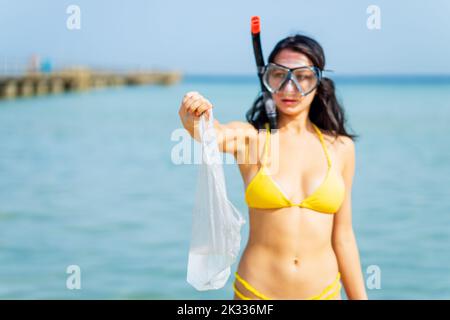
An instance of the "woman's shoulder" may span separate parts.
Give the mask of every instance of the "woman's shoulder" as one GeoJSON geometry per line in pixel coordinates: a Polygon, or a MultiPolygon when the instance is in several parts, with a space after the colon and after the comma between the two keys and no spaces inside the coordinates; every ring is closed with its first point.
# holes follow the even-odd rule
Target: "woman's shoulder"
{"type": "Polygon", "coordinates": [[[340,157],[338,158],[348,158],[348,157],[353,155],[355,151],[355,144],[352,138],[349,137],[345,135],[338,135],[337,137],[331,134],[325,133],[323,134],[324,138],[324,139],[331,148],[333,148],[334,152],[340,157]]]}
{"type": "Polygon", "coordinates": [[[347,159],[351,157],[354,157],[355,149],[355,144],[352,138],[348,137],[349,136],[341,135],[343,136],[339,136],[338,139],[340,143],[339,144],[340,151],[343,157],[347,159]]]}
{"type": "Polygon", "coordinates": [[[354,143],[353,139],[348,136],[344,135],[336,135],[332,133],[328,132],[322,132],[322,137],[323,135],[324,139],[328,144],[340,149],[346,149],[354,147],[354,143]]]}

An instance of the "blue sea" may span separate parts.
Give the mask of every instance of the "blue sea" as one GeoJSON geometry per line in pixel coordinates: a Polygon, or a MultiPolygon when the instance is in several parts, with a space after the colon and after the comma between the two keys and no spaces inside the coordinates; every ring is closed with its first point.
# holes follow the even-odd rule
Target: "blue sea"
{"type": "MultiPolygon", "coordinates": [[[[183,94],[192,90],[199,91],[214,104],[214,116],[222,122],[237,120],[245,121],[245,114],[257,94],[258,84],[253,78],[192,76],[173,86],[147,86],[112,88],[93,91],[0,102],[0,299],[232,299],[232,276],[222,290],[198,292],[185,281],[198,165],[178,165],[172,162],[171,151],[178,142],[171,139],[172,133],[181,126],[178,111],[183,94]],[[79,266],[80,289],[68,289],[68,266],[79,266]]],[[[367,290],[370,299],[450,299],[450,81],[448,77],[349,77],[336,79],[338,97],[343,103],[351,131],[361,136],[356,143],[356,169],[353,188],[353,223],[360,251],[363,274],[368,278],[372,265],[381,271],[381,287],[367,290]]],[[[228,196],[248,221],[242,181],[236,165],[225,165],[228,196]]],[[[242,230],[242,248],[246,245],[248,229],[247,223],[242,230]]]]}

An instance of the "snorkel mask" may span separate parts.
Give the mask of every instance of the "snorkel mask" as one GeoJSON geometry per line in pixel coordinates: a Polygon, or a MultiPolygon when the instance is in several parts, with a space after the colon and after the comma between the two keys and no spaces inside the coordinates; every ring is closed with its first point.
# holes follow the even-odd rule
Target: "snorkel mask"
{"type": "Polygon", "coordinates": [[[320,69],[314,66],[302,66],[294,68],[290,68],[274,63],[269,63],[265,68],[263,75],[263,83],[269,92],[274,93],[278,92],[291,80],[300,94],[304,97],[306,96],[316,89],[320,82],[322,77],[322,73],[320,69]]]}
{"type": "Polygon", "coordinates": [[[322,72],[331,70],[322,70],[315,66],[304,65],[294,68],[290,68],[274,63],[269,63],[265,65],[261,47],[260,34],[260,18],[254,15],[251,19],[251,29],[253,46],[258,75],[260,81],[262,97],[261,102],[263,104],[270,123],[271,128],[277,128],[277,118],[276,107],[271,95],[281,91],[283,87],[291,81],[303,98],[315,90],[319,86],[322,79],[322,72]]]}

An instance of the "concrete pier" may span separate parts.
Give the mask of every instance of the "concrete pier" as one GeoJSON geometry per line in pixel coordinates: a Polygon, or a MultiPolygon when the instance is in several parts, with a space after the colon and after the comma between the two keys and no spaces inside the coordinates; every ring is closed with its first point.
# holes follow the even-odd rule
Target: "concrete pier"
{"type": "Polygon", "coordinates": [[[115,72],[93,71],[86,69],[70,69],[49,73],[29,73],[22,75],[0,76],[0,99],[13,99],[23,97],[39,96],[74,91],[86,91],[92,89],[113,86],[154,84],[155,85],[169,85],[177,83],[181,80],[181,74],[177,72],[145,72],[141,71],[133,72],[115,72]]]}

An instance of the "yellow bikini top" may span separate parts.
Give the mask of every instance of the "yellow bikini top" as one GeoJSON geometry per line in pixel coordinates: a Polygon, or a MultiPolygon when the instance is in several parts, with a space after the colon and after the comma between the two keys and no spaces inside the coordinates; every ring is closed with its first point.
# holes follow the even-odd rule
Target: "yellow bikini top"
{"type": "Polygon", "coordinates": [[[313,124],[325,152],[328,164],[328,168],[325,179],[319,187],[309,196],[299,203],[292,203],[288,198],[276,182],[271,177],[266,165],[268,146],[270,139],[270,128],[268,123],[266,123],[266,139],[262,164],[258,172],[250,182],[245,192],[245,199],[249,207],[263,209],[270,209],[297,206],[310,209],[318,212],[331,214],[337,212],[343,202],[345,193],[345,186],[342,180],[336,171],[332,169],[331,162],[321,131],[313,124]]]}

